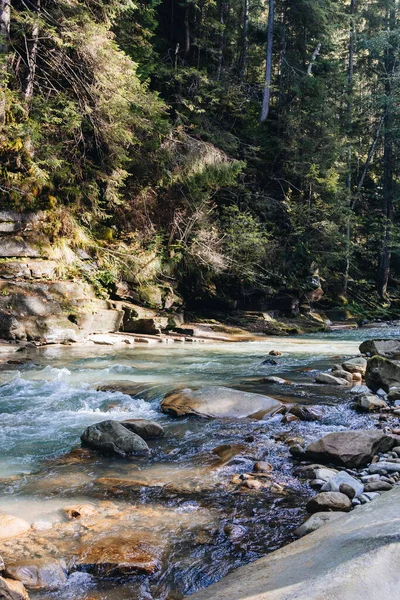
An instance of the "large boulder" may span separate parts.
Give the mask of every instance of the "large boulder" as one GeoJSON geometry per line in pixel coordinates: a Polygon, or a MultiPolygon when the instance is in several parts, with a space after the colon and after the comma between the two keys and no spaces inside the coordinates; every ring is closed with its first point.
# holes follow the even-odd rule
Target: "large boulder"
{"type": "Polygon", "coordinates": [[[390,387],[400,387],[400,365],[388,359],[378,356],[374,356],[368,360],[367,368],[365,377],[366,385],[374,392],[380,389],[389,392],[390,387]]]}
{"type": "Polygon", "coordinates": [[[324,463],[331,463],[345,466],[350,468],[363,466],[371,462],[372,458],[376,453],[389,451],[394,445],[394,439],[378,430],[349,430],[351,431],[335,432],[331,433],[316,441],[308,445],[305,452],[305,458],[324,463]]]}
{"type": "Polygon", "coordinates": [[[191,414],[211,418],[256,418],[261,419],[267,415],[271,416],[284,409],[282,403],[273,398],[259,394],[244,392],[221,386],[209,386],[196,390],[189,388],[175,390],[165,395],[161,405],[162,411],[178,416],[182,416],[191,414]]]}
{"type": "Polygon", "coordinates": [[[82,433],[81,440],[84,445],[94,450],[107,454],[113,454],[121,456],[138,455],[143,455],[148,453],[149,449],[145,441],[136,434],[129,430],[121,424],[115,421],[107,420],[90,426],[82,433]]]}
{"type": "Polygon", "coordinates": [[[400,543],[400,515],[398,509],[400,501],[400,489],[394,489],[375,500],[286,546],[234,571],[217,583],[190,596],[190,600],[358,600],[378,600],[382,597],[393,599],[399,597],[400,543]]]}
{"type": "Polygon", "coordinates": [[[400,357],[400,339],[375,339],[373,340],[367,340],[362,343],[359,347],[360,353],[372,356],[378,355],[387,358],[396,358],[400,357]]]}

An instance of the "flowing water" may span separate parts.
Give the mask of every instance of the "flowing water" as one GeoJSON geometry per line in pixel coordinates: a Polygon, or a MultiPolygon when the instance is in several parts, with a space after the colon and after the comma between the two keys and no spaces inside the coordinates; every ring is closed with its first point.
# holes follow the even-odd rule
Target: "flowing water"
{"type": "MultiPolygon", "coordinates": [[[[298,477],[284,440],[287,435],[299,435],[309,441],[333,430],[375,426],[372,418],[358,414],[349,408],[350,390],[313,384],[316,372],[329,368],[344,357],[356,355],[361,340],[375,337],[400,337],[400,329],[382,330],[356,330],[289,338],[269,338],[261,342],[166,346],[161,344],[119,348],[99,347],[45,347],[29,351],[28,356],[14,354],[11,363],[4,363],[0,372],[0,477],[1,485],[0,510],[24,518],[33,523],[52,522],[54,526],[37,537],[38,558],[66,557],[76,542],[76,529],[59,541],[57,526],[66,520],[61,509],[66,506],[91,502],[104,517],[104,522],[93,529],[96,535],[123,537],[132,531],[157,551],[157,567],[154,573],[123,577],[111,572],[90,574],[83,568],[71,574],[66,584],[54,591],[31,592],[36,599],[175,600],[213,583],[235,568],[256,559],[293,539],[292,532],[305,517],[305,500],[311,494],[306,482],[298,477]],[[282,424],[281,415],[264,421],[205,420],[193,417],[178,419],[160,412],[160,401],[167,391],[179,386],[223,385],[273,396],[285,402],[318,405],[324,414],[321,421],[282,424]],[[165,427],[165,437],[150,442],[152,456],[129,461],[70,452],[80,446],[80,433],[89,425],[106,419],[122,420],[130,418],[154,419],[165,427]],[[274,477],[284,485],[284,493],[240,489],[230,483],[233,474],[251,471],[255,460],[267,460],[274,466],[274,477]],[[125,381],[135,385],[135,397],[120,392],[96,391],[100,384],[125,381]],[[272,348],[282,352],[275,365],[262,365],[272,348]],[[264,383],[262,378],[274,374],[289,380],[286,384],[264,383]],[[224,443],[231,447],[217,455],[212,450],[224,443]]],[[[27,558],[27,551],[18,546],[17,551],[27,558]]]]}

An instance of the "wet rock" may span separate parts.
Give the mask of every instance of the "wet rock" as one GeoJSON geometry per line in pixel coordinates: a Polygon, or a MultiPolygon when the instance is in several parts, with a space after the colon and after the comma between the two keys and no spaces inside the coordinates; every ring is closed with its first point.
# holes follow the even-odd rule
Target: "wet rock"
{"type": "Polygon", "coordinates": [[[270,356],[281,356],[282,354],[283,353],[277,350],[271,350],[269,353],[270,356]]]}
{"type": "Polygon", "coordinates": [[[270,473],[273,469],[272,465],[268,462],[264,461],[259,461],[257,462],[256,462],[253,469],[255,473],[270,473]]]}
{"type": "Polygon", "coordinates": [[[212,418],[262,418],[266,416],[271,416],[283,410],[283,406],[279,401],[264,395],[240,391],[220,386],[211,386],[195,390],[188,388],[173,391],[165,395],[160,407],[164,412],[179,416],[189,415],[189,414],[212,418]]]}
{"type": "Polygon", "coordinates": [[[30,524],[26,521],[20,518],[8,514],[0,514],[0,540],[5,540],[22,535],[27,532],[30,528],[30,524]]]}
{"type": "Polygon", "coordinates": [[[75,519],[79,519],[83,517],[90,517],[97,514],[97,511],[94,505],[90,504],[81,504],[63,508],[63,511],[69,520],[75,519]]]}
{"type": "Polygon", "coordinates": [[[378,355],[387,358],[395,358],[400,355],[400,340],[396,339],[376,339],[372,340],[368,340],[361,343],[359,349],[362,354],[366,354],[370,356],[374,356],[378,355]]]}
{"type": "Polygon", "coordinates": [[[282,384],[286,383],[286,380],[282,378],[275,376],[271,376],[264,378],[263,382],[264,381],[266,383],[273,383],[282,384]]]}
{"type": "Polygon", "coordinates": [[[128,419],[121,422],[121,424],[129,430],[138,435],[145,440],[150,439],[161,438],[164,434],[164,430],[162,426],[155,422],[149,420],[143,419],[128,419]]]}
{"type": "Polygon", "coordinates": [[[221,466],[232,460],[236,455],[243,453],[246,448],[245,444],[223,444],[213,448],[212,452],[218,456],[220,460],[218,462],[216,466],[221,466]]]}
{"type": "Polygon", "coordinates": [[[247,531],[246,527],[236,524],[229,524],[224,526],[224,532],[230,541],[235,542],[240,540],[247,535],[247,531]]]}
{"type": "Polygon", "coordinates": [[[275,359],[271,358],[267,358],[260,364],[265,365],[277,365],[278,363],[275,359]]]}
{"type": "Polygon", "coordinates": [[[28,594],[22,583],[18,581],[11,579],[4,578],[0,576],[0,600],[29,600],[28,594]]]}
{"type": "Polygon", "coordinates": [[[360,467],[371,462],[373,456],[379,452],[385,452],[390,450],[394,444],[393,438],[380,431],[374,430],[352,430],[350,431],[338,432],[330,433],[319,440],[310,444],[306,449],[306,455],[308,459],[315,460],[342,465],[346,467],[360,467]]]}
{"type": "Polygon", "coordinates": [[[370,394],[365,394],[355,398],[356,407],[360,410],[368,412],[378,411],[389,406],[385,401],[378,397],[374,395],[370,394]]]}
{"type": "Polygon", "coordinates": [[[366,370],[367,366],[367,360],[362,357],[355,357],[357,358],[349,359],[342,363],[342,368],[346,371],[353,373],[359,373],[365,375],[366,370]]]}
{"type": "Polygon", "coordinates": [[[365,378],[366,385],[374,392],[375,392],[381,388],[388,393],[391,387],[400,387],[400,366],[394,362],[382,357],[374,356],[368,360],[367,368],[365,378]]]}
{"type": "Polygon", "coordinates": [[[378,480],[380,481],[371,481],[367,483],[366,484],[364,488],[365,492],[390,491],[389,490],[393,489],[393,484],[392,486],[389,482],[378,480]]]}
{"type": "Polygon", "coordinates": [[[292,457],[298,460],[303,460],[306,456],[304,447],[299,445],[300,444],[294,444],[290,446],[289,451],[292,457]]]}
{"type": "Polygon", "coordinates": [[[353,497],[358,496],[363,493],[364,487],[362,483],[344,471],[339,471],[341,472],[336,473],[333,477],[329,478],[322,488],[322,491],[343,491],[339,488],[344,484],[350,486],[353,491],[353,497]]]}
{"type": "Polygon", "coordinates": [[[121,456],[134,455],[143,455],[148,453],[149,449],[146,443],[141,437],[130,431],[120,423],[113,421],[104,421],[88,427],[81,436],[82,443],[90,448],[103,453],[109,454],[113,454],[121,456]]]}
{"type": "Polygon", "coordinates": [[[19,581],[29,589],[55,590],[66,583],[67,579],[66,571],[58,560],[40,559],[33,559],[29,560],[6,564],[5,575],[19,581]]]}
{"type": "Polygon", "coordinates": [[[341,512],[317,512],[312,515],[299,527],[294,531],[294,535],[298,537],[302,537],[316,530],[325,525],[342,517],[341,512]]]}
{"type": "Polygon", "coordinates": [[[351,393],[356,394],[366,394],[370,393],[370,389],[365,385],[355,385],[350,391],[351,393]]]}
{"type": "Polygon", "coordinates": [[[303,421],[314,421],[323,419],[323,414],[322,410],[315,407],[311,407],[302,405],[295,405],[289,409],[289,413],[294,415],[303,421]]]}
{"type": "Polygon", "coordinates": [[[300,421],[300,418],[290,413],[286,413],[283,418],[282,423],[285,424],[291,423],[293,422],[300,421]]]}
{"type": "Polygon", "coordinates": [[[348,383],[346,379],[341,379],[343,378],[336,377],[329,373],[321,373],[316,376],[316,377],[315,381],[318,383],[332,385],[340,386],[347,385],[348,383]]]}
{"type": "Polygon", "coordinates": [[[122,576],[142,573],[148,575],[155,573],[160,569],[163,550],[161,543],[152,534],[141,531],[122,534],[114,537],[112,535],[98,539],[92,535],[84,536],[75,561],[76,566],[97,576],[104,577],[122,576]]]}
{"type": "Polygon", "coordinates": [[[310,513],[329,511],[339,511],[348,512],[351,508],[351,500],[345,494],[338,492],[334,492],[322,492],[309,500],[307,504],[307,511],[310,513]]]}
{"type": "Polygon", "coordinates": [[[352,383],[353,379],[352,373],[349,372],[341,369],[342,370],[338,370],[334,369],[336,370],[332,370],[332,375],[337,378],[344,379],[349,383],[352,383]]]}

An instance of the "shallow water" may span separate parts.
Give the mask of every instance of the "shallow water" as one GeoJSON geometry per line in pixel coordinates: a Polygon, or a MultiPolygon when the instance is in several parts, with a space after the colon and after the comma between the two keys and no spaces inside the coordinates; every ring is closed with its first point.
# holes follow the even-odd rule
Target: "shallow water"
{"type": "Polygon", "coordinates": [[[348,409],[351,391],[313,384],[316,372],[357,353],[360,341],[367,338],[400,337],[400,329],[369,330],[365,329],[289,338],[269,338],[262,342],[173,346],[155,345],[116,349],[107,347],[49,347],[32,350],[23,365],[3,364],[0,374],[0,408],[2,427],[0,431],[0,478],[14,478],[3,481],[0,509],[31,521],[63,521],[61,507],[89,501],[95,504],[110,500],[137,531],[155,534],[164,547],[161,568],[153,575],[120,579],[94,576],[87,573],[73,573],[65,586],[54,592],[36,593],[36,598],[126,600],[162,600],[180,598],[219,579],[231,570],[281,546],[292,538],[292,532],[304,517],[304,503],[311,490],[296,475],[286,445],[275,436],[290,433],[312,440],[327,432],[347,427],[372,427],[373,421],[348,409]],[[265,421],[206,420],[195,418],[175,419],[160,412],[160,402],[165,392],[177,386],[223,385],[267,394],[288,402],[319,405],[324,413],[323,420],[309,423],[298,422],[283,426],[280,415],[265,421]],[[106,419],[122,420],[128,418],[147,418],[160,422],[165,428],[165,438],[149,442],[152,452],[151,457],[128,461],[97,457],[93,460],[66,461],[61,457],[80,445],[79,436],[87,425],[106,419]],[[278,480],[286,484],[286,493],[238,491],[229,483],[232,475],[251,470],[256,459],[272,462],[278,480]],[[137,396],[97,391],[96,386],[113,381],[127,381],[137,385],[137,396]],[[245,444],[240,453],[224,466],[212,451],[219,444],[245,444]],[[134,487],[116,489],[98,481],[107,478],[137,481],[134,487]],[[230,540],[223,528],[231,524],[245,527],[245,533],[238,542],[230,540]],[[272,374],[281,376],[291,382],[283,385],[262,383],[262,378],[272,374]],[[282,352],[275,365],[261,364],[273,348],[282,352]]]}

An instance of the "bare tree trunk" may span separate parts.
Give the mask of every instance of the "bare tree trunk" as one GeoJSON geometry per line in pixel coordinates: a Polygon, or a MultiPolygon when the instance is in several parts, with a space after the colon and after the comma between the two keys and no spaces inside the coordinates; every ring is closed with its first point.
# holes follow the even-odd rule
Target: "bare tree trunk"
{"type": "Polygon", "coordinates": [[[310,76],[311,76],[312,72],[312,68],[314,63],[316,59],[320,53],[321,47],[321,43],[318,43],[316,47],[315,48],[310,60],[307,70],[307,75],[310,76]]]}
{"type": "MultiPolygon", "coordinates": [[[[386,105],[386,109],[384,119],[384,148],[383,163],[384,167],[383,178],[383,205],[384,227],[382,239],[382,247],[380,253],[378,262],[377,285],[378,294],[382,300],[387,300],[387,287],[390,274],[391,258],[391,243],[393,220],[393,204],[395,187],[394,178],[394,169],[393,108],[392,85],[395,72],[395,59],[394,40],[385,51],[385,61],[386,81],[385,85],[386,105]]],[[[396,26],[396,0],[391,0],[389,11],[389,29],[392,33],[396,26]]]]}
{"type": "Polygon", "coordinates": [[[11,13],[11,0],[0,0],[0,53],[7,53],[9,48],[10,27],[11,13]]]}
{"type": "Polygon", "coordinates": [[[350,0],[350,20],[348,66],[348,92],[347,115],[347,133],[348,137],[347,150],[347,179],[346,183],[348,203],[348,211],[346,227],[346,240],[345,244],[346,250],[346,257],[343,292],[347,293],[350,269],[351,247],[351,232],[352,188],[352,140],[351,140],[353,121],[353,89],[354,69],[355,33],[354,18],[356,7],[356,0],[350,0]]]}
{"type": "Polygon", "coordinates": [[[244,81],[247,64],[248,42],[249,13],[249,0],[244,0],[244,15],[243,20],[242,43],[240,63],[239,76],[240,83],[244,81]]]}
{"type": "Polygon", "coordinates": [[[41,7],[41,0],[36,0],[36,18],[32,30],[32,37],[31,41],[29,45],[29,51],[27,55],[28,71],[25,83],[25,91],[24,89],[25,98],[28,102],[32,98],[34,89],[35,76],[37,63],[37,58],[39,34],[39,22],[41,7]]]}
{"type": "Polygon", "coordinates": [[[184,50],[185,58],[187,58],[189,54],[190,50],[191,43],[190,32],[189,9],[189,5],[187,3],[185,10],[184,20],[185,32],[185,41],[184,50]]]}
{"type": "Polygon", "coordinates": [[[216,77],[219,82],[221,76],[223,63],[224,53],[225,27],[225,0],[220,0],[220,14],[219,14],[221,29],[219,45],[219,55],[218,60],[217,77],[216,77]]]}
{"type": "Polygon", "coordinates": [[[274,30],[274,22],[275,0],[269,0],[269,7],[267,31],[267,42],[266,61],[265,80],[265,84],[260,118],[260,122],[263,123],[267,118],[269,113],[271,92],[272,61],[273,38],[274,30]]]}

